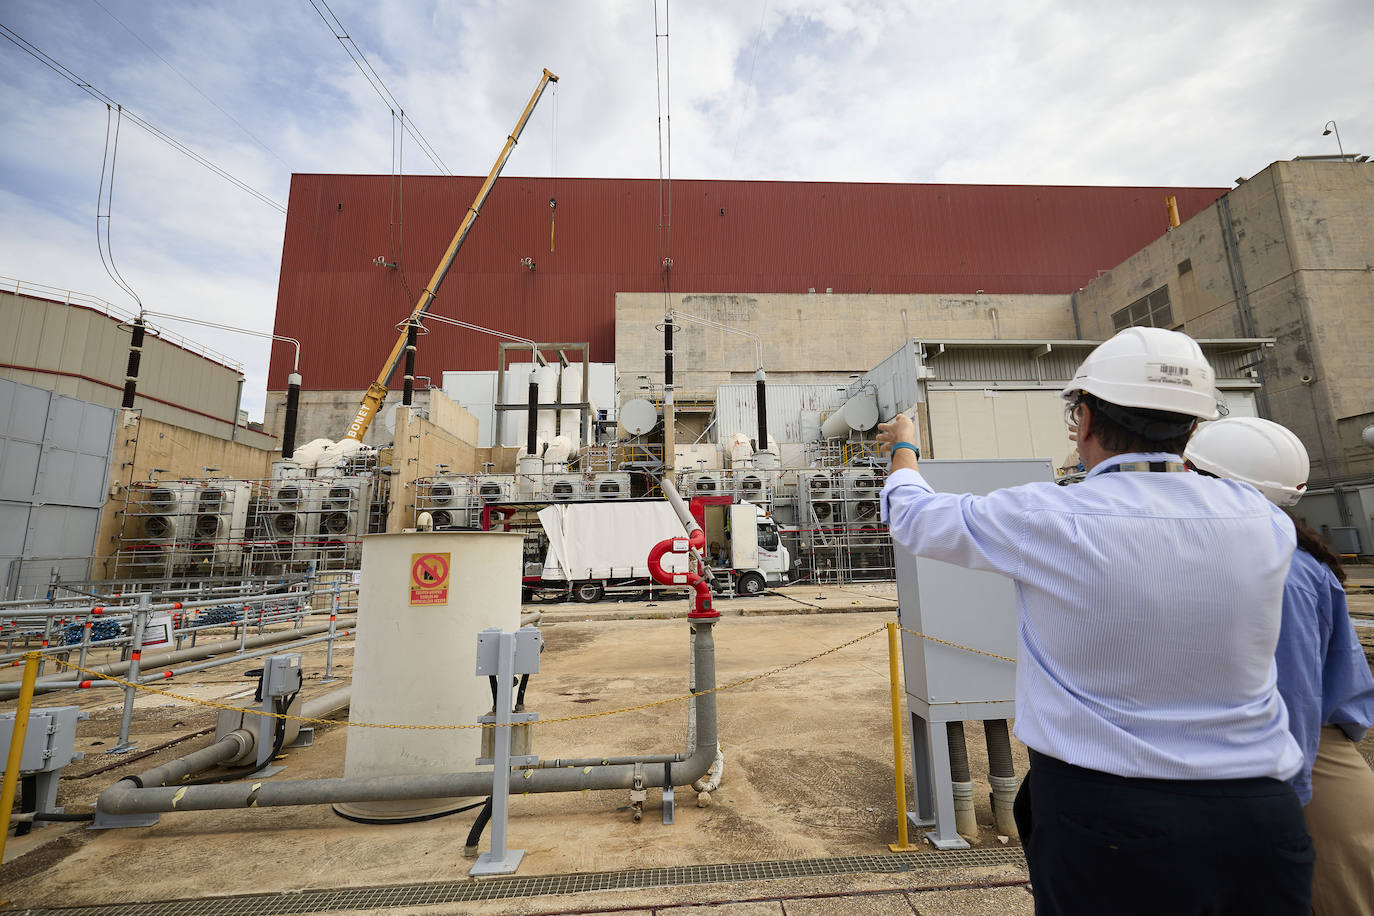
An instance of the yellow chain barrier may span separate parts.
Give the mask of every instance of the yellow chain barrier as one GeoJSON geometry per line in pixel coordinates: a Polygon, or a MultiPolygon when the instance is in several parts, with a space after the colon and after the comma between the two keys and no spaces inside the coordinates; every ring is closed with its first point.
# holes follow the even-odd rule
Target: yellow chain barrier
{"type": "MultiPolygon", "coordinates": [[[[496,723],[452,724],[409,724],[353,722],[266,712],[256,709],[189,697],[146,685],[137,684],[60,659],[52,658],[58,666],[87,674],[93,679],[109,682],[199,706],[310,724],[342,724],[348,727],[417,730],[449,730],[495,728],[496,723]]],[[[643,710],[688,701],[694,697],[717,693],[737,688],[786,672],[854,645],[885,631],[886,627],[879,627],[846,642],[794,662],[693,694],[681,695],[616,709],[537,720],[529,724],[542,725],[585,720],[643,710]]],[[[902,627],[903,631],[918,637],[959,649],[1009,662],[1013,659],[954,643],[902,627]]]]}

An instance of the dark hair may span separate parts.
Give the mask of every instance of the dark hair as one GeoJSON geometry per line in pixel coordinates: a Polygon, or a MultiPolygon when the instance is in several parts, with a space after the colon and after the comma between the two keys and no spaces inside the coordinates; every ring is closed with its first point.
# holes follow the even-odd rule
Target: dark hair
{"type": "Polygon", "coordinates": [[[1297,537],[1297,547],[1327,566],[1342,585],[1346,581],[1347,575],[1339,559],[1319,533],[1312,528],[1305,519],[1286,509],[1284,511],[1294,523],[1297,537]]]}
{"type": "Polygon", "coordinates": [[[1105,450],[1116,453],[1137,452],[1165,452],[1182,455],[1195,427],[1196,418],[1183,414],[1115,405],[1083,392],[1079,399],[1092,413],[1092,436],[1105,450]]]}

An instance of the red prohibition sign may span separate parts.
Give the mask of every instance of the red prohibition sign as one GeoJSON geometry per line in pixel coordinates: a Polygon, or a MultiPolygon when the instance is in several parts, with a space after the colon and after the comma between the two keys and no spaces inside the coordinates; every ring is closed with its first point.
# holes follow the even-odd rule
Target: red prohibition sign
{"type": "Polygon", "coordinates": [[[412,568],[412,580],[415,586],[422,588],[436,587],[446,581],[449,570],[449,563],[444,557],[434,554],[427,554],[416,559],[412,568]]]}

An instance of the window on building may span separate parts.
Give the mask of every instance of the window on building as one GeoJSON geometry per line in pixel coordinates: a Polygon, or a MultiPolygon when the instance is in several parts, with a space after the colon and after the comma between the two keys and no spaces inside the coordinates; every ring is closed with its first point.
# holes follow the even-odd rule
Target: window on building
{"type": "Polygon", "coordinates": [[[1114,331],[1119,331],[1125,328],[1136,326],[1170,328],[1173,324],[1173,320],[1167,285],[1137,300],[1126,307],[1112,314],[1114,331]]]}

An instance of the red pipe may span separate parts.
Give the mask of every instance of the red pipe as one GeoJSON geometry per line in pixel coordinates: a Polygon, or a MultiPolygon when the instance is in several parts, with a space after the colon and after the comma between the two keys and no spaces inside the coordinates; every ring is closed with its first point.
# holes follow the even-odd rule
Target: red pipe
{"type": "Polygon", "coordinates": [[[717,618],[721,615],[713,608],[710,589],[705,579],[694,570],[688,548],[694,548],[700,551],[705,542],[704,532],[699,528],[694,528],[685,538],[680,537],[670,538],[655,544],[648,556],[647,564],[652,578],[662,585],[675,585],[688,584],[695,589],[695,607],[688,615],[688,619],[717,618]],[[688,555],[688,571],[684,573],[665,571],[661,564],[662,557],[668,553],[688,555]]]}

